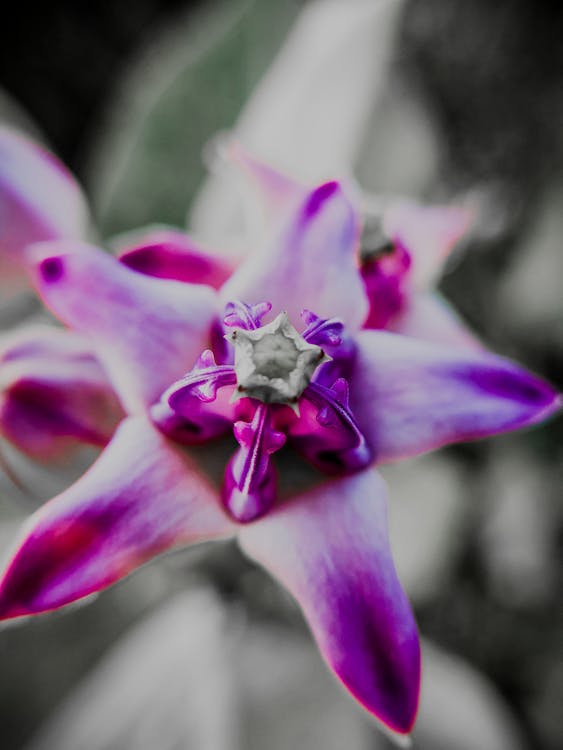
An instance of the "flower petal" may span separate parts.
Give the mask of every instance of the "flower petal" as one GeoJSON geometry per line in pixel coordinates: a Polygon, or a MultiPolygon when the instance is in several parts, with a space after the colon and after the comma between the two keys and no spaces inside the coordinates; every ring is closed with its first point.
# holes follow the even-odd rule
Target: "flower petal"
{"type": "Polygon", "coordinates": [[[107,443],[123,414],[105,374],[82,337],[69,331],[46,326],[37,326],[24,329],[6,337],[0,343],[0,433],[25,453],[37,458],[55,458],[78,441],[100,445],[107,443]]]}
{"type": "MultiPolygon", "coordinates": [[[[216,160],[221,168],[224,182],[216,185],[211,181],[211,193],[217,193],[217,204],[213,212],[214,227],[225,225],[223,231],[229,239],[228,243],[223,239],[223,255],[227,245],[236,252],[239,263],[252,250],[267,249],[272,234],[278,231],[287,217],[306,197],[309,191],[308,187],[257,158],[243,147],[238,141],[230,138],[217,139],[216,160]],[[228,202],[229,191],[236,203],[228,202]],[[224,206],[223,210],[217,210],[217,206],[224,206]],[[230,223],[234,228],[228,230],[230,223]]],[[[212,179],[218,179],[220,175],[214,175],[212,179]]],[[[205,202],[205,189],[202,196],[205,202]]]]}
{"type": "Polygon", "coordinates": [[[213,290],[209,287],[147,277],[129,269],[112,257],[94,247],[76,243],[44,243],[31,248],[38,261],[35,271],[35,284],[44,301],[63,322],[89,336],[126,409],[135,412],[157,401],[164,390],[189,370],[200,352],[207,347],[210,330],[216,314],[216,300],[213,290]]]}
{"type": "Polygon", "coordinates": [[[420,674],[420,653],[417,632],[410,606],[395,573],[388,542],[384,483],[375,471],[370,470],[319,487],[279,506],[262,519],[241,529],[239,537],[243,549],[278,578],[290,591],[300,604],[327,663],[361,704],[393,731],[405,734],[411,730],[417,710],[420,674]]]}
{"type": "Polygon", "coordinates": [[[434,449],[448,443],[480,438],[534,424],[554,413],[562,405],[559,396],[546,382],[506,359],[490,354],[472,350],[430,344],[387,332],[362,331],[357,338],[358,354],[355,371],[350,384],[350,405],[361,429],[374,449],[377,461],[395,460],[434,449]]]}
{"type": "Polygon", "coordinates": [[[218,289],[226,280],[233,271],[229,265],[201,249],[187,234],[176,230],[161,228],[155,228],[133,238],[127,236],[128,242],[119,247],[119,260],[128,267],[150,276],[198,284],[206,284],[218,289]]]}
{"type": "Polygon", "coordinates": [[[220,292],[224,302],[237,299],[250,304],[264,300],[271,302],[273,316],[286,309],[293,324],[298,327],[302,310],[306,308],[325,318],[340,317],[351,328],[359,327],[366,316],[368,307],[362,281],[356,266],[355,255],[359,237],[359,217],[338,182],[328,182],[311,191],[299,205],[267,251],[252,254],[232,276],[220,292]]]}
{"type": "Polygon", "coordinates": [[[23,250],[31,242],[60,238],[80,239],[86,235],[89,224],[89,214],[84,197],[78,184],[61,162],[37,144],[12,129],[0,127],[0,267],[3,281],[10,274],[19,273],[24,263],[23,250]]]}
{"type": "Polygon", "coordinates": [[[441,273],[445,262],[458,241],[467,233],[473,222],[473,214],[470,210],[460,206],[425,206],[407,202],[398,202],[389,206],[384,215],[383,221],[385,233],[394,241],[400,243],[411,255],[413,263],[411,272],[413,287],[421,290],[428,289],[437,279],[441,273]]]}
{"type": "Polygon", "coordinates": [[[408,336],[433,343],[465,348],[482,349],[482,344],[463,322],[454,310],[440,294],[425,292],[414,292],[406,304],[403,311],[389,324],[388,330],[408,336]]]}
{"type": "Polygon", "coordinates": [[[142,417],[125,420],[100,458],[77,483],[41,508],[28,522],[24,535],[0,582],[0,619],[48,611],[81,598],[108,586],[157,554],[178,545],[228,535],[232,527],[222,511],[216,493],[198,473],[194,462],[142,417]]]}

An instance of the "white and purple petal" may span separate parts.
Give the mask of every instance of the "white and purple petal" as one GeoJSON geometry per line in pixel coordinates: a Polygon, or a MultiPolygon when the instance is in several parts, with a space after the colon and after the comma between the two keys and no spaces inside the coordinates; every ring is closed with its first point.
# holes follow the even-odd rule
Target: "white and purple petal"
{"type": "Polygon", "coordinates": [[[223,512],[216,492],[199,473],[193,461],[142,417],[124,420],[112,441],[98,460],[76,484],[46,504],[28,520],[22,538],[0,581],[0,618],[5,619],[48,611],[82,598],[110,585],[156,555],[179,545],[232,535],[234,528],[223,512]]]}
{"type": "Polygon", "coordinates": [[[107,377],[82,337],[72,332],[47,326],[37,326],[23,329],[5,337],[0,343],[0,433],[22,451],[35,458],[52,459],[81,442],[105,446],[123,414],[107,377]]]}
{"type": "Polygon", "coordinates": [[[34,142],[16,131],[6,127],[0,127],[0,269],[2,281],[12,276],[22,274],[25,261],[23,254],[25,247],[33,242],[60,238],[79,239],[87,235],[90,221],[87,205],[79,185],[71,174],[56,157],[34,142]]]}
{"type": "Polygon", "coordinates": [[[263,518],[243,528],[238,535],[243,550],[271,572],[297,599],[328,665],[361,704],[394,732],[408,734],[416,717],[420,678],[420,650],[415,622],[408,601],[395,572],[388,543],[385,489],[384,483],[375,471],[369,470],[318,487],[280,505],[263,518]]]}
{"type": "Polygon", "coordinates": [[[366,317],[368,306],[355,256],[359,240],[359,217],[339,183],[327,182],[310,191],[288,218],[267,249],[249,256],[237,270],[221,290],[221,296],[225,303],[231,300],[241,300],[250,304],[265,300],[271,302],[273,316],[285,309],[295,327],[300,324],[302,310],[309,309],[324,318],[340,317],[352,330],[359,327],[366,317]]]}
{"type": "Polygon", "coordinates": [[[231,401],[237,376],[232,365],[218,365],[212,351],[206,349],[198,359],[194,367],[186,376],[171,385],[162,396],[160,402],[151,408],[151,417],[154,423],[167,435],[181,444],[192,445],[206,442],[230,431],[235,420],[235,404],[231,401]]]}
{"type": "Polygon", "coordinates": [[[216,295],[210,287],[149,277],[131,270],[111,256],[96,248],[79,243],[40,243],[31,249],[36,260],[35,284],[46,305],[66,324],[89,337],[127,411],[137,412],[158,401],[164,390],[189,370],[202,350],[206,348],[217,311],[216,295]]]}
{"type": "Polygon", "coordinates": [[[561,407],[561,398],[546,382],[507,359],[476,350],[441,346],[382,331],[361,331],[357,338],[358,349],[355,370],[350,383],[350,407],[364,435],[374,451],[377,461],[395,460],[428,451],[449,443],[481,438],[535,424],[556,412],[561,407]]]}
{"type": "Polygon", "coordinates": [[[433,343],[450,346],[477,349],[482,349],[483,345],[446,300],[437,292],[414,292],[405,303],[402,310],[388,325],[387,330],[433,343]]]}

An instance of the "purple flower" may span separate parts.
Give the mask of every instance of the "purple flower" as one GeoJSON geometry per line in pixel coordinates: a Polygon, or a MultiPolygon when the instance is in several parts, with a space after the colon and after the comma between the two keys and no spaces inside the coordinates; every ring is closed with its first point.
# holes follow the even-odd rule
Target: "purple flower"
{"type": "Polygon", "coordinates": [[[329,181],[313,190],[286,194],[268,244],[249,255],[225,282],[206,267],[204,285],[196,274],[174,278],[179,245],[156,242],[143,254],[128,253],[128,265],[91,246],[70,242],[45,243],[34,247],[36,287],[46,304],[64,323],[89,339],[128,415],[99,459],[77,483],[45,505],[31,518],[0,582],[0,617],[11,618],[52,610],[112,584],[155,555],[180,545],[236,535],[243,550],[280,580],[299,602],[327,664],[362,705],[395,733],[409,733],[417,712],[420,675],[420,650],[414,618],[394,568],[387,539],[385,486],[372,464],[411,456],[451,442],[482,437],[536,423],[558,409],[560,399],[548,385],[511,362],[478,349],[444,347],[384,331],[362,330],[370,305],[356,260],[360,233],[359,217],[339,183],[329,181]],[[279,492],[275,455],[299,453],[315,468],[314,479],[303,489],[279,492]],[[189,448],[230,434],[236,441],[222,477],[211,477],[202,470],[205,455],[189,448]]]}

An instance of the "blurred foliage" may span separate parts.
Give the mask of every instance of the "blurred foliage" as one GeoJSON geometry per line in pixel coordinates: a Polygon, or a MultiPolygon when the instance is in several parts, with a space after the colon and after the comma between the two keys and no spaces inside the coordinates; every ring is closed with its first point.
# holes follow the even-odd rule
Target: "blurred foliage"
{"type": "Polygon", "coordinates": [[[104,235],[127,230],[140,225],[155,222],[184,225],[187,208],[201,184],[205,173],[202,155],[206,144],[214,134],[232,126],[240,110],[282,42],[298,8],[296,1],[277,3],[268,0],[220,0],[195,13],[191,12],[142,51],[140,59],[122,81],[110,113],[103,124],[91,164],[92,194],[104,235]]]}

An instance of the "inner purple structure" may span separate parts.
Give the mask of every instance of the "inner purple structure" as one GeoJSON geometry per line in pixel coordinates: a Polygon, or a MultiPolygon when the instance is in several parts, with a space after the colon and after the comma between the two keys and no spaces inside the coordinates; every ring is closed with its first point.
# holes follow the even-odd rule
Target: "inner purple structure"
{"type": "Polygon", "coordinates": [[[403,311],[408,294],[409,273],[412,265],[412,257],[406,248],[399,242],[388,241],[379,251],[364,259],[362,263],[361,272],[367,295],[370,301],[370,310],[365,323],[366,328],[385,329],[397,314],[403,311]]]}
{"type": "Polygon", "coordinates": [[[223,504],[234,519],[244,524],[263,515],[276,501],[276,473],[271,456],[288,443],[318,469],[331,475],[343,475],[358,471],[373,462],[373,454],[359,428],[349,407],[347,377],[355,355],[355,348],[340,319],[322,319],[309,311],[302,312],[305,328],[301,333],[295,331],[284,312],[264,326],[261,319],[271,311],[271,303],[248,304],[237,301],[226,305],[224,323],[228,348],[220,354],[205,350],[191,371],[167,390],[152,411],[152,418],[164,433],[186,445],[198,444],[232,431],[239,447],[227,464],[222,489],[223,504]]]}

